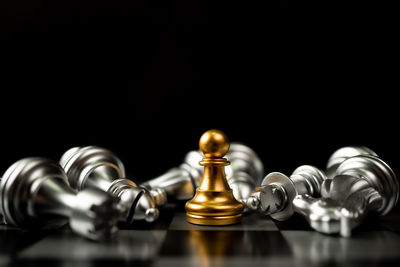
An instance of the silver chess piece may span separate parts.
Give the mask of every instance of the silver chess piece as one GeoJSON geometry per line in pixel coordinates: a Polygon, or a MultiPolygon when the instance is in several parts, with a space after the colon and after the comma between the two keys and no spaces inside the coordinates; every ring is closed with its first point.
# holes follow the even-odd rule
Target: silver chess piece
{"type": "Polygon", "coordinates": [[[353,228],[359,225],[370,211],[380,215],[385,215],[392,209],[397,202],[399,194],[399,183],[392,169],[383,161],[377,157],[369,155],[360,155],[348,159],[341,163],[337,169],[335,177],[324,181],[321,188],[321,198],[317,199],[306,195],[296,197],[293,202],[296,211],[302,214],[309,222],[312,228],[320,232],[329,234],[338,233],[345,237],[349,237],[353,228]]]}
{"type": "Polygon", "coordinates": [[[145,220],[148,222],[153,222],[158,218],[159,212],[151,195],[146,189],[139,187],[132,181],[126,178],[124,165],[117,156],[107,149],[95,146],[87,146],[85,147],[75,147],[70,149],[64,153],[60,160],[60,164],[64,169],[68,177],[71,187],[79,191],[89,188],[95,188],[110,193],[119,199],[121,206],[126,207],[120,211],[123,212],[123,220],[129,224],[136,220],[145,220]]]}
{"type": "Polygon", "coordinates": [[[226,156],[227,160],[231,162],[231,165],[226,166],[225,170],[228,183],[231,188],[233,192],[234,197],[239,201],[243,203],[245,208],[243,212],[248,212],[248,208],[246,205],[248,199],[257,186],[261,181],[264,175],[264,167],[262,162],[256,153],[249,147],[245,145],[238,143],[231,143],[230,148],[226,156]]]}
{"type": "Polygon", "coordinates": [[[257,210],[264,215],[269,215],[274,219],[281,221],[286,220],[293,215],[294,211],[292,203],[293,199],[298,195],[308,194],[316,197],[320,196],[321,185],[323,181],[327,179],[326,175],[316,167],[308,165],[304,165],[297,168],[290,177],[278,172],[273,172],[267,175],[262,182],[260,187],[256,188],[255,192],[251,196],[246,203],[249,208],[253,210],[257,210]]]}
{"type": "Polygon", "coordinates": [[[367,147],[363,146],[346,146],[348,147],[343,147],[335,151],[331,156],[328,161],[326,168],[326,172],[325,172],[328,178],[331,179],[335,176],[337,168],[342,162],[351,157],[362,155],[370,155],[378,157],[378,155],[372,150],[367,147]]]}
{"type": "Polygon", "coordinates": [[[69,186],[66,174],[58,163],[45,158],[26,158],[18,161],[8,168],[1,180],[0,185],[0,191],[1,211],[7,224],[11,224],[24,229],[46,229],[59,227],[69,222],[69,224],[73,231],[81,235],[94,240],[105,239],[117,230],[116,225],[119,214],[117,207],[117,202],[115,198],[108,194],[100,191],[89,189],[77,193],[69,186]]]}
{"type": "MultiPolygon", "coordinates": [[[[171,200],[179,200],[186,201],[192,199],[197,188],[201,182],[203,175],[204,168],[198,163],[203,160],[203,154],[199,151],[190,151],[185,157],[183,164],[176,168],[174,168],[162,175],[146,182],[140,185],[150,190],[158,189],[166,192],[167,198],[171,200]]],[[[245,203],[252,192],[263,176],[264,168],[262,162],[253,150],[247,146],[237,143],[232,143],[228,152],[225,156],[232,164],[225,167],[226,177],[236,199],[245,203]]],[[[159,202],[160,205],[165,203],[159,202]]],[[[162,200],[167,201],[167,199],[162,200]]]]}
{"type": "Polygon", "coordinates": [[[190,151],[185,157],[183,163],[179,166],[171,169],[162,175],[142,183],[140,186],[149,190],[151,194],[156,201],[157,206],[165,205],[167,202],[184,201],[190,200],[194,195],[202,179],[202,171],[198,162],[202,160],[202,156],[196,151],[190,151]]]}

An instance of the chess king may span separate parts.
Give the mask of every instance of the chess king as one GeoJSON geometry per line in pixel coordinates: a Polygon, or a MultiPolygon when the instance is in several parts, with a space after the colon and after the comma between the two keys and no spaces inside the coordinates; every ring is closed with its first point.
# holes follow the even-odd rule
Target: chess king
{"type": "Polygon", "coordinates": [[[203,179],[193,198],[185,204],[187,221],[194,224],[205,225],[226,225],[238,223],[241,221],[244,208],[243,204],[236,200],[230,187],[227,181],[224,168],[230,164],[224,157],[229,150],[230,145],[227,136],[222,132],[218,130],[209,130],[202,135],[199,142],[199,146],[201,151],[205,157],[199,164],[204,167],[204,174],[203,179]]]}

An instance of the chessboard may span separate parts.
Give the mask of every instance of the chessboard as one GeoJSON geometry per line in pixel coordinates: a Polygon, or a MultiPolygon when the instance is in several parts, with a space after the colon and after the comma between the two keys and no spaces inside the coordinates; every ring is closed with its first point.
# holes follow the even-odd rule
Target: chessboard
{"type": "Polygon", "coordinates": [[[400,212],[395,210],[383,217],[368,217],[361,226],[355,229],[351,238],[343,238],[337,235],[329,236],[313,231],[302,217],[296,214],[286,221],[280,222],[255,213],[245,215],[241,224],[226,226],[200,226],[187,223],[182,205],[169,205],[161,209],[160,219],[153,223],[138,222],[131,225],[120,225],[120,229],[111,240],[103,242],[90,241],[75,234],[66,226],[60,229],[49,231],[23,231],[8,225],[0,225],[0,266],[108,266],[160,266],[164,267],[193,266],[205,267],[210,266],[320,266],[338,265],[343,266],[398,266],[400,262],[400,212]]]}

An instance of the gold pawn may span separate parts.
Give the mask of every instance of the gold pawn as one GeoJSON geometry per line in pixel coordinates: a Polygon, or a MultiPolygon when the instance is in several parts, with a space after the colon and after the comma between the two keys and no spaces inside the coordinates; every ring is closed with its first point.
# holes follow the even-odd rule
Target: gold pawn
{"type": "Polygon", "coordinates": [[[222,131],[216,130],[209,130],[202,135],[199,142],[200,149],[206,158],[199,162],[200,166],[204,166],[204,174],[202,182],[196,192],[194,198],[187,202],[185,206],[186,212],[186,218],[189,223],[204,225],[229,225],[241,222],[244,205],[234,198],[233,193],[227,182],[224,167],[231,163],[222,157],[229,151],[229,141],[227,137],[222,131]]]}

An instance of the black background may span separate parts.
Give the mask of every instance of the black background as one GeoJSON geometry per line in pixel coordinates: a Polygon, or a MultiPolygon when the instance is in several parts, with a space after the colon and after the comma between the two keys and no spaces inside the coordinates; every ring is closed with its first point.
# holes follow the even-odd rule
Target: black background
{"type": "MultiPolygon", "coordinates": [[[[231,140],[246,143],[258,153],[264,162],[267,172],[274,171],[290,172],[302,164],[313,164],[323,169],[330,154],[339,147],[349,145],[364,145],[373,149],[398,172],[400,166],[398,160],[398,100],[394,90],[399,88],[396,49],[396,35],[389,28],[393,23],[369,13],[363,17],[333,13],[329,15],[272,9],[248,3],[192,1],[48,1],[2,2],[1,13],[1,139],[1,172],[19,158],[30,156],[46,156],[58,160],[62,153],[72,146],[97,145],[109,148],[121,157],[131,178],[137,181],[152,178],[181,163],[186,151],[197,149],[199,136],[208,129],[215,128],[225,131],[231,140]]],[[[276,5],[287,5],[290,1],[280,1],[276,5]]]]}

